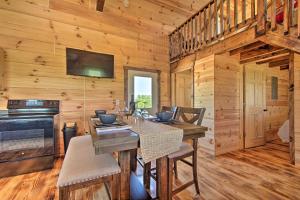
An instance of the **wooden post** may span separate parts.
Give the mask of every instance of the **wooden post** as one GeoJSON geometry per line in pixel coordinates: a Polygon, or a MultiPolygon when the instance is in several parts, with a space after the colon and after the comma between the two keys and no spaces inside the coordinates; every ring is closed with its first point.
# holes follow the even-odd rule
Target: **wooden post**
{"type": "Polygon", "coordinates": [[[266,4],[265,0],[258,0],[257,3],[257,12],[258,10],[257,19],[257,34],[264,34],[266,31],[266,4]]]}
{"type": "Polygon", "coordinates": [[[289,105],[289,136],[290,140],[289,144],[290,160],[291,164],[295,164],[295,156],[294,131],[294,91],[294,53],[292,53],[290,54],[289,65],[289,105]]]}
{"type": "Polygon", "coordinates": [[[203,21],[204,29],[204,42],[207,43],[207,28],[208,30],[207,26],[208,28],[207,19],[207,10],[205,7],[204,12],[204,17],[203,21]]]}
{"type": "Polygon", "coordinates": [[[199,15],[199,44],[198,48],[202,46],[202,25],[203,27],[202,23],[203,25],[202,20],[202,13],[204,12],[200,12],[199,15]]]}
{"type": "Polygon", "coordinates": [[[121,187],[120,196],[121,199],[130,199],[130,176],[131,172],[130,167],[130,150],[126,150],[128,151],[123,151],[119,152],[119,164],[121,169],[120,182],[121,187]]]}
{"type": "Polygon", "coordinates": [[[167,163],[168,161],[166,156],[163,157],[158,159],[157,162],[157,183],[156,181],[157,187],[157,194],[159,199],[161,200],[165,200],[169,199],[171,200],[172,197],[168,197],[168,167],[167,169],[168,164],[167,163]]]}
{"type": "Polygon", "coordinates": [[[212,19],[211,4],[212,3],[209,3],[208,8],[208,14],[209,12],[208,17],[208,41],[211,41],[212,35],[212,20],[210,19],[212,19]]]}

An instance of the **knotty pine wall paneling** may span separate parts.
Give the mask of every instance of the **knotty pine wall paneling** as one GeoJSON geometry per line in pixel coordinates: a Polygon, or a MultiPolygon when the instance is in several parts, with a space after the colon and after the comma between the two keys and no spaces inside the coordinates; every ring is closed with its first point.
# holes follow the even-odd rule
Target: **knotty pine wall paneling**
{"type": "Polygon", "coordinates": [[[0,47],[5,51],[6,79],[7,83],[4,92],[1,92],[0,105],[6,105],[7,99],[56,99],[61,101],[61,127],[64,122],[78,122],[80,135],[88,130],[88,119],[93,114],[95,109],[113,109],[113,99],[124,100],[124,81],[123,66],[138,67],[161,70],[161,81],[160,85],[161,105],[170,105],[170,88],[168,42],[167,37],[164,33],[164,27],[154,23],[130,21],[130,25],[120,25],[124,20],[120,14],[112,18],[104,13],[97,13],[93,10],[77,4],[70,8],[61,6],[69,5],[71,0],[66,1],[38,0],[8,0],[0,2],[0,47]],[[111,54],[115,55],[115,79],[92,78],[66,75],[66,47],[74,48],[96,52],[111,54]]]}
{"type": "Polygon", "coordinates": [[[267,142],[280,138],[278,136],[278,130],[288,118],[288,92],[289,74],[289,70],[282,70],[278,67],[270,68],[266,64],[265,66],[261,65],[261,67],[267,67],[266,94],[266,101],[267,111],[265,114],[265,137],[267,142]],[[278,99],[272,99],[272,77],[278,77],[278,99]]]}
{"type": "Polygon", "coordinates": [[[239,64],[238,60],[231,57],[227,55],[215,55],[215,62],[214,95],[215,129],[214,136],[215,134],[215,154],[218,155],[244,148],[243,147],[243,125],[242,127],[243,114],[243,66],[239,64]]]}
{"type": "Polygon", "coordinates": [[[215,155],[215,134],[214,136],[215,130],[215,103],[214,105],[215,98],[214,94],[215,94],[215,85],[214,81],[215,71],[215,66],[214,68],[215,62],[214,55],[213,55],[197,60],[196,60],[194,68],[194,107],[205,107],[206,111],[201,125],[208,127],[208,131],[206,133],[205,137],[199,139],[199,144],[200,148],[213,155],[215,155]]]}
{"type": "Polygon", "coordinates": [[[296,166],[300,166],[300,123],[300,54],[294,53],[294,140],[295,158],[295,162],[296,166]]]}

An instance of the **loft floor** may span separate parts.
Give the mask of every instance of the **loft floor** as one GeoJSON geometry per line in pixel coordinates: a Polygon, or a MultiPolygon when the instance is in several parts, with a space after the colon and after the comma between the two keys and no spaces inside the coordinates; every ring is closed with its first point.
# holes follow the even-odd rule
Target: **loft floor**
{"type": "MultiPolygon", "coordinates": [[[[201,194],[201,199],[239,199],[300,199],[300,169],[289,164],[288,145],[275,141],[264,146],[226,154],[218,157],[215,159],[202,152],[199,151],[199,156],[198,165],[201,194]]],[[[56,189],[56,184],[58,173],[62,163],[61,159],[57,160],[53,169],[41,172],[0,179],[0,195],[2,200],[33,199],[58,200],[58,192],[56,189]]],[[[93,196],[93,192],[97,191],[102,187],[99,185],[88,189],[79,191],[72,195],[72,199],[89,199],[93,196]]],[[[179,163],[179,179],[176,184],[191,177],[191,170],[183,164],[179,163]]],[[[193,199],[195,193],[192,185],[188,190],[184,191],[174,198],[177,200],[187,200],[193,199]]],[[[139,169],[137,175],[141,175],[140,171],[139,169]]]]}

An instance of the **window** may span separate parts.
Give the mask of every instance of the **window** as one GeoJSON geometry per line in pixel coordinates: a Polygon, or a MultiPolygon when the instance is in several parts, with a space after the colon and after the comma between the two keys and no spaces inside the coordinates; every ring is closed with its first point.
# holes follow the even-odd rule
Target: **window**
{"type": "Polygon", "coordinates": [[[136,107],[140,109],[145,108],[152,108],[152,78],[150,77],[134,76],[134,99],[136,103],[136,107]]]}

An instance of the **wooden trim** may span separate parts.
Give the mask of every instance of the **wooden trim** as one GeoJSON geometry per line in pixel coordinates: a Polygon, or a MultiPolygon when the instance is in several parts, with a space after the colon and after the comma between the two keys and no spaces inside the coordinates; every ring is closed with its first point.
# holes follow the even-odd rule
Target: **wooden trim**
{"type": "Polygon", "coordinates": [[[124,101],[127,106],[129,102],[128,91],[128,71],[130,70],[146,72],[157,73],[158,77],[158,103],[157,108],[159,112],[161,105],[161,70],[152,69],[146,68],[133,67],[127,66],[125,66],[123,67],[124,71],[124,101]]]}

